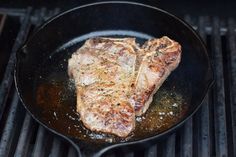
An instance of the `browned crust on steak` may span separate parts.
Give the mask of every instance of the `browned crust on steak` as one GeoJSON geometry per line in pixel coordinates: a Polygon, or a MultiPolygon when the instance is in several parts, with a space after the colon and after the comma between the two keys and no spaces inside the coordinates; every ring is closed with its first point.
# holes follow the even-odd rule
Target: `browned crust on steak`
{"type": "Polygon", "coordinates": [[[71,59],[69,60],[68,69],[68,73],[75,81],[77,92],[77,111],[80,114],[81,120],[86,128],[95,131],[113,134],[122,137],[126,137],[135,127],[135,111],[128,98],[131,92],[130,87],[131,80],[133,80],[134,75],[136,55],[134,50],[135,44],[135,39],[133,38],[114,39],[106,38],[96,38],[87,40],[83,46],[73,54],[71,59]]]}
{"type": "Polygon", "coordinates": [[[68,75],[75,80],[77,92],[77,112],[79,112],[83,124],[90,130],[95,131],[113,134],[123,138],[127,136],[135,129],[135,115],[139,116],[145,113],[153,99],[153,96],[168,76],[179,64],[181,56],[181,45],[165,36],[159,39],[153,39],[149,40],[140,48],[138,44],[137,45],[134,38],[96,38],[87,40],[84,45],[73,54],[68,64],[68,75]]]}
{"type": "Polygon", "coordinates": [[[145,113],[153,99],[153,96],[163,83],[169,75],[178,65],[180,61],[181,55],[181,48],[180,44],[164,36],[165,37],[163,37],[159,39],[152,39],[148,41],[143,45],[143,49],[147,52],[142,61],[139,70],[138,75],[136,79],[134,94],[132,98],[132,102],[134,103],[135,111],[136,116],[139,116],[145,113]],[[146,72],[147,78],[150,73],[158,74],[153,78],[144,86],[140,87],[141,81],[145,81],[141,79],[139,79],[143,74],[144,76],[146,72]],[[142,70],[145,66],[145,64],[147,69],[146,70],[142,70]]]}

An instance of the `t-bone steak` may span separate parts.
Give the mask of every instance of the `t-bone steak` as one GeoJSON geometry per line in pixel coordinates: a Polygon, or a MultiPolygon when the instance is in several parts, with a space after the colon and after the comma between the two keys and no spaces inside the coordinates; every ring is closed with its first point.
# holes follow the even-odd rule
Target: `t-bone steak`
{"type": "Polygon", "coordinates": [[[77,97],[77,112],[79,112],[83,124],[90,130],[95,131],[112,134],[122,137],[126,137],[135,127],[135,115],[139,116],[145,113],[152,101],[153,96],[168,76],[179,64],[181,56],[181,45],[165,36],[159,39],[153,39],[149,40],[141,47],[135,42],[135,38],[98,38],[88,39],[83,46],[76,51],[68,61],[68,75],[75,81],[77,97]]]}

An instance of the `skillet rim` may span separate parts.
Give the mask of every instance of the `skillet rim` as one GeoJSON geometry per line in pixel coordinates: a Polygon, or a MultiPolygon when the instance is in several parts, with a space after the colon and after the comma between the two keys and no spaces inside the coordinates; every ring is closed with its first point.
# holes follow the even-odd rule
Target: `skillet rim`
{"type": "Polygon", "coordinates": [[[27,46],[36,35],[46,26],[51,22],[56,19],[68,13],[84,8],[92,6],[108,4],[122,4],[133,5],[155,10],[156,11],[161,12],[172,18],[173,18],[182,24],[188,29],[192,32],[192,36],[199,40],[200,44],[202,47],[204,52],[203,52],[207,60],[208,64],[208,71],[207,75],[209,75],[205,89],[200,99],[200,103],[195,105],[197,106],[191,110],[193,111],[191,112],[188,111],[186,115],[179,122],[172,126],[168,129],[156,135],[133,141],[129,141],[117,143],[111,143],[100,151],[104,152],[109,149],[121,146],[125,146],[129,145],[145,143],[145,142],[152,141],[159,139],[159,138],[169,134],[184,124],[188,119],[192,117],[201,106],[206,96],[208,91],[213,84],[214,82],[213,71],[213,67],[211,61],[207,52],[207,49],[205,44],[201,37],[198,34],[190,25],[180,18],[162,9],[156,7],[141,3],[128,1],[106,1],[102,2],[99,2],[91,3],[76,7],[73,8],[58,14],[52,17],[47,20],[42,24],[36,28],[36,29],[33,33],[23,44],[18,50],[16,53],[16,59],[14,73],[14,80],[16,88],[16,90],[23,105],[31,116],[41,125],[49,130],[55,134],[66,139],[76,147],[79,152],[80,152],[80,147],[77,143],[80,139],[72,137],[73,136],[68,136],[56,131],[54,128],[48,126],[34,115],[29,108],[28,108],[20,91],[21,91],[18,81],[18,72],[17,67],[19,67],[19,54],[23,49],[23,48],[27,46]]]}

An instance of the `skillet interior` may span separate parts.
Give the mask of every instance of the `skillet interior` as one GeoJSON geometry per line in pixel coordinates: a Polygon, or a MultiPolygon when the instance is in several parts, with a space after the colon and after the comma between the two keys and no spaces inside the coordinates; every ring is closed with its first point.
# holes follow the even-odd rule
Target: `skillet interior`
{"type": "MultiPolygon", "coordinates": [[[[161,11],[138,5],[119,3],[105,3],[107,4],[94,5],[75,9],[48,22],[39,29],[25,45],[22,50],[17,55],[16,81],[19,93],[26,107],[34,116],[38,120],[48,127],[63,135],[72,137],[78,139],[83,139],[88,142],[106,142],[102,136],[91,134],[85,129],[81,128],[82,125],[78,122],[78,115],[73,111],[75,108],[75,98],[73,86],[69,80],[67,74],[67,60],[76,49],[81,46],[88,37],[103,36],[110,36],[121,37],[128,36],[137,38],[137,42],[141,43],[149,37],[159,37],[166,35],[180,43],[183,49],[182,60],[179,66],[166,81],[157,95],[157,100],[162,98],[163,92],[168,91],[167,93],[177,93],[181,98],[181,103],[184,107],[180,115],[175,118],[175,121],[168,126],[158,130],[150,131],[137,134],[144,129],[139,129],[131,136],[126,139],[115,138],[115,142],[141,140],[167,131],[174,128],[182,121],[191,115],[200,104],[204,96],[209,84],[209,77],[210,64],[204,46],[198,37],[185,25],[170,15],[161,11]],[[90,140],[93,138],[103,138],[102,140],[90,140]]],[[[160,115],[153,114],[160,118],[160,115]]],[[[168,98],[173,98],[173,94],[172,96],[168,98]]]]}

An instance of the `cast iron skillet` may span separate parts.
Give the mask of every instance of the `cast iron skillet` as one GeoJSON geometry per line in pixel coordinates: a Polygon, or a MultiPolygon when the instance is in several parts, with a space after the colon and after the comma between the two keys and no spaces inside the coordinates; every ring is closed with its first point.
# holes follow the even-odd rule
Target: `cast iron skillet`
{"type": "Polygon", "coordinates": [[[212,70],[207,51],[203,42],[193,29],[187,24],[170,13],[154,7],[142,4],[130,2],[116,2],[103,2],[86,5],[75,8],[65,12],[49,20],[38,29],[16,54],[17,61],[15,71],[15,81],[18,93],[23,104],[31,115],[35,119],[46,128],[71,142],[75,147],[80,156],[82,151],[86,156],[99,156],[107,150],[120,146],[134,146],[155,142],[158,138],[168,134],[174,130],[195,113],[200,106],[207,92],[213,81],[213,77],[212,70]],[[78,120],[78,116],[75,111],[75,97],[73,85],[71,84],[67,75],[67,60],[75,50],[83,44],[86,39],[97,36],[126,37],[135,37],[140,44],[149,38],[162,36],[165,35],[179,42],[182,46],[182,60],[179,66],[170,76],[160,89],[175,90],[173,91],[181,94],[187,107],[185,114],[173,124],[167,128],[157,132],[148,133],[143,136],[132,136],[126,139],[119,139],[112,143],[108,141],[105,142],[99,139],[107,135],[94,135],[83,127],[78,120]]]}

